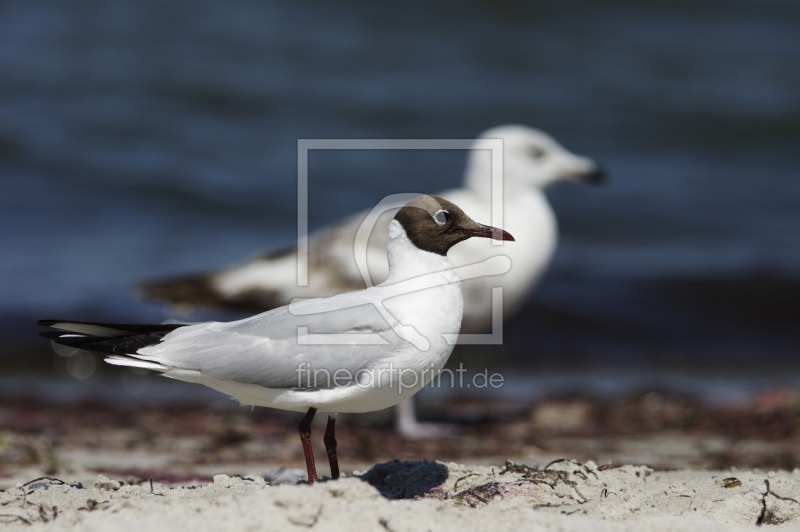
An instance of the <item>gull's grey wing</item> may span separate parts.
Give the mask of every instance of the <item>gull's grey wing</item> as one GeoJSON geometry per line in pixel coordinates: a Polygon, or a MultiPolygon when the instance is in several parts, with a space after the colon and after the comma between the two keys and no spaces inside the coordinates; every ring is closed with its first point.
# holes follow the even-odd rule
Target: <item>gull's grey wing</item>
{"type": "MultiPolygon", "coordinates": [[[[296,245],[262,253],[241,263],[214,272],[153,280],[139,285],[139,292],[145,299],[162,301],[174,304],[253,312],[261,312],[287,304],[294,298],[322,297],[365,288],[364,282],[354,257],[354,243],[357,231],[368,213],[362,212],[310,234],[308,263],[309,283],[307,287],[297,287],[297,260],[296,245]]],[[[378,219],[370,235],[368,243],[367,260],[373,284],[378,284],[386,278],[388,267],[386,257],[387,229],[392,216],[391,212],[383,215],[378,219]]]]}
{"type": "Polygon", "coordinates": [[[270,388],[324,388],[333,386],[333,376],[339,371],[338,385],[352,383],[358,371],[378,364],[405,341],[398,337],[374,306],[368,301],[365,290],[327,298],[304,301],[291,307],[283,307],[240,321],[225,323],[213,322],[184,327],[166,336],[160,344],[140,350],[138,355],[171,368],[197,371],[216,380],[244,382],[270,388]],[[349,344],[317,345],[302,345],[298,339],[298,327],[308,327],[308,334],[357,334],[372,333],[379,336],[382,341],[380,345],[349,344]],[[348,307],[321,313],[304,314],[330,305],[332,301],[336,305],[342,304],[348,307]]]}

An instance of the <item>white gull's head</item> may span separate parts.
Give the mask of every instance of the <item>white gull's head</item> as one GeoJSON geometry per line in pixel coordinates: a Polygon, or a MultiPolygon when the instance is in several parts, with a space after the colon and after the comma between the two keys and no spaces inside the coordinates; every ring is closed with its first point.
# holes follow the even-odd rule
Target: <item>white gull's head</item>
{"type": "MultiPolygon", "coordinates": [[[[519,125],[503,125],[487,130],[476,140],[474,147],[488,147],[483,139],[503,139],[504,157],[504,188],[511,191],[517,188],[531,188],[542,189],[558,181],[577,181],[600,183],[605,180],[605,174],[600,166],[591,159],[574,154],[568,151],[549,135],[539,130],[519,125]]],[[[465,185],[477,191],[489,193],[491,180],[491,152],[486,149],[472,149],[469,155],[465,179],[465,185]]]]}

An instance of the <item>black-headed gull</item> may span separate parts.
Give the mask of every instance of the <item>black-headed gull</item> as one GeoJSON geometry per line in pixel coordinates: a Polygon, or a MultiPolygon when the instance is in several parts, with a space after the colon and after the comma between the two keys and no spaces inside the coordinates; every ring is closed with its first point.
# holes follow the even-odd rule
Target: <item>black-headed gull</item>
{"type": "Polygon", "coordinates": [[[77,349],[101,352],[111,364],[149,369],[178,380],[202,384],[231,396],[242,404],[306,412],[299,427],[310,483],[318,480],[310,440],[310,424],[317,410],[329,414],[324,440],[333,478],[340,476],[334,434],[336,412],[367,412],[394,406],[429,383],[447,361],[461,327],[463,300],[458,276],[447,254],[452,246],[476,236],[513,241],[510,233],[474,222],[458,206],[440,197],[423,195],[402,206],[389,225],[386,253],[389,265],[387,279],[374,287],[329,297],[300,301],[238,321],[192,324],[131,325],[44,320],[39,323],[57,330],[40,333],[53,341],[54,350],[71,354],[77,349]]]}
{"type": "MultiPolygon", "coordinates": [[[[503,287],[504,316],[508,318],[522,307],[548,266],[555,248],[558,232],[556,219],[543,191],[550,185],[560,181],[603,182],[605,173],[590,159],[573,154],[544,132],[520,125],[505,125],[486,130],[476,142],[476,146],[484,139],[503,139],[504,168],[503,175],[504,202],[503,206],[504,226],[527,244],[503,250],[485,241],[470,241],[453,250],[449,257],[456,266],[478,263],[502,252],[512,259],[512,268],[505,275],[475,278],[462,282],[464,309],[462,332],[482,332],[490,328],[492,317],[492,287],[503,287]]],[[[151,281],[140,286],[140,292],[145,299],[165,301],[177,308],[207,307],[242,311],[259,312],[287,304],[294,298],[326,296],[365,287],[365,282],[354,256],[354,239],[368,213],[362,212],[318,231],[309,237],[309,254],[308,287],[297,287],[297,247],[292,247],[266,252],[240,264],[209,273],[151,281]]],[[[462,187],[441,192],[437,195],[459,205],[479,219],[491,220],[491,153],[487,150],[470,150],[462,187]]],[[[370,277],[375,284],[386,278],[388,270],[386,258],[386,229],[391,219],[391,212],[379,217],[369,239],[367,262],[370,277]]],[[[403,436],[416,437],[441,434],[434,425],[418,424],[410,401],[398,406],[395,425],[403,436]]]]}

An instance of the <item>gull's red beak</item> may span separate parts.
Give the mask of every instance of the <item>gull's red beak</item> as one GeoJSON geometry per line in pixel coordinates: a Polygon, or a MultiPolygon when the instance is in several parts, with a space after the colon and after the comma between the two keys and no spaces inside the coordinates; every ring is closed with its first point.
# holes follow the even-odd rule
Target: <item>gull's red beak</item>
{"type": "Polygon", "coordinates": [[[504,241],[515,241],[513,236],[507,232],[501,229],[489,226],[481,225],[479,223],[480,227],[476,229],[462,229],[472,237],[481,237],[504,241]]]}

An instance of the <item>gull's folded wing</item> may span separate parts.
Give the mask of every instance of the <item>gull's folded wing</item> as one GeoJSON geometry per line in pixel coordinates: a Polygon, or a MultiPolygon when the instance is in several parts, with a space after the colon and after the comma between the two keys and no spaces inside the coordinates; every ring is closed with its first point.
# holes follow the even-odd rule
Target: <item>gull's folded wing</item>
{"type": "Polygon", "coordinates": [[[139,350],[135,358],[158,363],[174,370],[198,371],[204,376],[223,381],[233,380],[271,388],[330,387],[337,371],[339,385],[351,382],[358,372],[378,364],[405,341],[399,338],[368,298],[366,290],[327,298],[304,301],[290,307],[284,307],[239,321],[225,323],[213,322],[184,327],[169,334],[161,343],[139,350]],[[369,335],[376,342],[366,343],[351,335],[369,335]],[[329,335],[320,342],[305,335],[329,335]],[[309,374],[313,381],[306,382],[309,374]]]}

